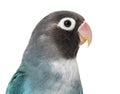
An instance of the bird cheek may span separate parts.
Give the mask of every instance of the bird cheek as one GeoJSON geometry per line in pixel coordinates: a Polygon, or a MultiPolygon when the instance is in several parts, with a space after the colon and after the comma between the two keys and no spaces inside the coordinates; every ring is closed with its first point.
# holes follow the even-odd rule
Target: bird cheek
{"type": "Polygon", "coordinates": [[[57,24],[56,23],[52,23],[50,27],[55,28],[57,27],[57,24]]]}
{"type": "Polygon", "coordinates": [[[91,43],[92,39],[92,33],[89,25],[85,22],[83,22],[83,25],[82,23],[78,29],[78,32],[80,40],[80,45],[84,44],[87,40],[88,44],[88,47],[91,43]]]}

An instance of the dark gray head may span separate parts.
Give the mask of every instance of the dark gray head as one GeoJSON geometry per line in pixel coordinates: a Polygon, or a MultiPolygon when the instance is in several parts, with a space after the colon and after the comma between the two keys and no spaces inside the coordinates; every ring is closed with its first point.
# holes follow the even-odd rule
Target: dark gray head
{"type": "MultiPolygon", "coordinates": [[[[80,15],[76,13],[68,11],[59,11],[50,14],[42,19],[38,24],[34,30],[31,37],[30,42],[26,51],[28,52],[29,50],[29,54],[36,53],[33,55],[38,54],[39,54],[38,56],[42,55],[41,56],[41,57],[43,56],[42,53],[48,58],[49,57],[54,57],[58,54],[64,58],[68,59],[76,57],[76,54],[78,50],[80,42],[82,45],[87,39],[83,38],[85,37],[84,34],[79,35],[84,31],[78,29],[81,29],[82,26],[83,30],[86,26],[86,25],[88,26],[85,22],[84,18],[80,15]],[[82,25],[85,24],[84,26],[82,25]]],[[[89,29],[88,31],[90,31],[89,29]]]]}

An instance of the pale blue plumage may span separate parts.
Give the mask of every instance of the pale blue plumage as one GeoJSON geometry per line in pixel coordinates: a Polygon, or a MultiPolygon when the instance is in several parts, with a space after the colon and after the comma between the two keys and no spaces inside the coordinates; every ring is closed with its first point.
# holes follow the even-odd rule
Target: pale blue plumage
{"type": "Polygon", "coordinates": [[[24,90],[23,86],[25,79],[25,74],[26,73],[19,71],[15,73],[10,82],[8,86],[6,94],[23,94],[24,90]]]}
{"type": "MultiPolygon", "coordinates": [[[[63,89],[64,86],[63,85],[65,84],[62,79],[63,76],[64,75],[59,72],[53,72],[51,68],[54,66],[50,65],[48,64],[50,63],[44,63],[46,62],[42,63],[41,63],[39,67],[40,69],[40,71],[38,72],[34,70],[38,70],[34,68],[31,69],[33,70],[29,70],[25,72],[19,71],[14,75],[10,83],[9,84],[7,91],[7,93],[6,94],[78,94],[82,94],[82,90],[81,83],[78,82],[80,81],[73,82],[73,86],[67,87],[67,85],[66,85],[65,89],[63,89]],[[65,90],[61,93],[60,89],[61,89],[65,90]],[[69,92],[66,90],[70,89],[72,89],[69,92]],[[80,88],[80,92],[79,90],[80,88]]],[[[68,79],[70,78],[65,78],[68,79]]]]}

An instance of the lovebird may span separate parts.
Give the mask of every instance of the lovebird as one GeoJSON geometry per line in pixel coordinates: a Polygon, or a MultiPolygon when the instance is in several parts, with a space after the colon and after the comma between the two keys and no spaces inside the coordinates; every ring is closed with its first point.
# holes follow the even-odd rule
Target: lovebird
{"type": "Polygon", "coordinates": [[[51,13],[42,19],[37,25],[33,31],[30,40],[26,49],[25,50],[21,63],[19,67],[13,76],[8,85],[6,92],[6,94],[83,94],[83,90],[80,78],[78,65],[76,59],[76,57],[79,47],[87,41],[89,46],[91,42],[92,38],[92,32],[90,27],[85,20],[81,15],[75,12],[69,11],[56,11],[51,13]]]}

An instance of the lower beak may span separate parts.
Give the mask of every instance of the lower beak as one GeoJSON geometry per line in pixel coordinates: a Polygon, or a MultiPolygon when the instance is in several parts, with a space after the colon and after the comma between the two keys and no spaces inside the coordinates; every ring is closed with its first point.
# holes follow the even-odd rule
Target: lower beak
{"type": "Polygon", "coordinates": [[[78,33],[80,38],[80,45],[84,44],[87,40],[88,43],[88,47],[91,43],[92,39],[92,34],[91,30],[89,26],[85,21],[83,24],[82,23],[78,29],[78,33]]]}

